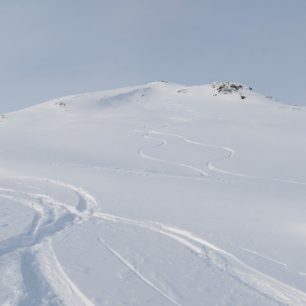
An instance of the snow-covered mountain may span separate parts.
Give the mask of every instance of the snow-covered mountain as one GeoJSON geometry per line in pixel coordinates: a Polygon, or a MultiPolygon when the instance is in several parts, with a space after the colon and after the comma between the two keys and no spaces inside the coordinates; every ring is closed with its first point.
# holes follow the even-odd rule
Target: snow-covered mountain
{"type": "Polygon", "coordinates": [[[218,83],[211,85],[189,87],[165,82],[156,82],[142,86],[64,97],[16,112],[2,115],[0,123],[0,305],[128,305],[132,306],[181,305],[187,306],[208,305],[306,305],[306,165],[304,161],[306,154],[306,110],[276,102],[253,91],[250,87],[232,83],[218,83]]]}

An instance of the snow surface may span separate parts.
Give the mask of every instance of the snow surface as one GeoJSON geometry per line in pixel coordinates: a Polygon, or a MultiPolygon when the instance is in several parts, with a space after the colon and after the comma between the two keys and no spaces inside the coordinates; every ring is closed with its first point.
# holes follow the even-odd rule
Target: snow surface
{"type": "Polygon", "coordinates": [[[2,116],[0,120],[0,305],[142,305],[306,305],[306,145],[305,140],[306,110],[275,102],[245,87],[229,92],[216,91],[218,84],[188,87],[159,81],[141,86],[65,97],[2,116]]]}

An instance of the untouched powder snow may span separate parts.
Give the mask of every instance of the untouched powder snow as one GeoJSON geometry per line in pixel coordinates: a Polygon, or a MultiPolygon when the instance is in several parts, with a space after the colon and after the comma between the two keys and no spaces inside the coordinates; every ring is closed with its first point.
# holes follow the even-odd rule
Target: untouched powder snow
{"type": "Polygon", "coordinates": [[[45,305],[113,305],[147,306],[166,305],[194,306],[201,305],[306,305],[306,165],[304,161],[306,154],[306,110],[276,102],[240,84],[226,83],[190,87],[162,82],[156,82],[142,86],[64,97],[0,117],[0,305],[38,306],[45,305]]]}

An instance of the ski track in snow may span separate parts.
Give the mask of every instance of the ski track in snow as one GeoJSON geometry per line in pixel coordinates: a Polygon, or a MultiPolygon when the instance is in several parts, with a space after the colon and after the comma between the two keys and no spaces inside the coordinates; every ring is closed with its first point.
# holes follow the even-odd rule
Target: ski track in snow
{"type": "MultiPolygon", "coordinates": [[[[216,160],[216,159],[208,161],[206,164],[209,170],[212,170],[211,166],[213,162],[226,160],[230,159],[234,156],[235,152],[233,149],[227,147],[204,143],[198,142],[187,138],[179,134],[167,133],[154,130],[151,130],[143,134],[143,137],[146,139],[158,140],[150,135],[156,135],[170,137],[174,137],[180,139],[185,142],[190,144],[204,147],[209,148],[219,149],[227,151],[228,154],[226,156],[216,160]]],[[[161,159],[156,158],[143,153],[142,148],[137,152],[140,157],[172,164],[179,166],[188,168],[195,171],[199,172],[200,176],[204,176],[208,177],[208,173],[203,170],[203,169],[189,165],[180,163],[176,163],[161,159]]],[[[162,144],[155,146],[155,148],[168,145],[167,139],[160,139],[162,144]]],[[[139,132],[137,129],[135,132],[139,132]]]]}
{"type": "MultiPolygon", "coordinates": [[[[16,202],[33,210],[34,214],[33,220],[26,231],[6,240],[0,241],[0,257],[16,251],[20,256],[22,276],[24,280],[24,294],[20,297],[18,305],[22,306],[29,305],[81,305],[90,306],[94,305],[81,291],[65,272],[57,258],[52,246],[52,237],[72,226],[80,224],[90,219],[97,219],[107,222],[118,223],[136,227],[159,234],[173,240],[181,246],[190,250],[194,256],[198,256],[204,260],[209,262],[233,279],[272,300],[285,305],[306,305],[306,294],[299,290],[277,280],[249,266],[230,253],[185,230],[155,222],[134,220],[96,211],[97,202],[89,193],[82,189],[66,183],[46,178],[24,177],[12,177],[17,183],[28,187],[31,186],[32,192],[24,192],[12,189],[0,188],[0,197],[16,202]],[[35,186],[35,182],[49,184],[70,190],[79,197],[76,206],[58,201],[47,194],[43,193],[39,187],[35,186]]],[[[227,147],[195,141],[178,134],[165,133],[152,130],[143,135],[146,140],[161,140],[154,148],[164,147],[168,145],[167,139],[157,139],[158,136],[165,137],[174,137],[180,139],[186,143],[198,146],[223,150],[227,152],[223,157],[207,161],[206,165],[208,170],[224,174],[252,179],[268,180],[277,182],[304,185],[306,184],[303,182],[273,178],[271,179],[230,172],[217,168],[212,164],[233,158],[235,151],[227,147]]],[[[178,299],[158,286],[109,245],[100,236],[99,240],[109,252],[134,273],[141,280],[159,294],[173,304],[182,306],[178,299]]],[[[198,174],[189,178],[208,180],[208,173],[202,169],[188,164],[169,161],[146,154],[143,149],[139,149],[137,153],[139,157],[188,169],[198,174]]],[[[249,253],[264,258],[289,269],[287,264],[279,262],[255,252],[256,251],[244,250],[249,253]]],[[[303,272],[294,271],[303,277],[303,272]]]]}
{"type": "Polygon", "coordinates": [[[177,166],[189,169],[190,170],[197,172],[199,175],[199,177],[207,177],[208,175],[206,172],[199,168],[186,164],[182,163],[178,163],[154,157],[144,153],[143,150],[138,150],[137,153],[141,158],[143,158],[159,162],[177,166]]]}
{"type": "MultiPolygon", "coordinates": [[[[22,270],[25,286],[25,295],[19,300],[19,305],[49,305],[51,300],[54,305],[83,305],[90,306],[94,304],[81,292],[64,271],[57,258],[52,247],[52,237],[58,233],[72,226],[86,221],[92,218],[108,222],[123,224],[138,227],[142,229],[157,233],[175,241],[183,247],[189,249],[194,256],[199,256],[204,260],[213,264],[219,269],[230,277],[266,297],[286,305],[306,305],[306,294],[303,292],[262,273],[247,265],[230,253],[217,247],[203,239],[185,230],[155,222],[134,220],[96,211],[97,204],[94,198],[84,190],[65,183],[54,180],[25,177],[17,177],[18,181],[27,180],[52,184],[59,187],[67,188],[75,193],[79,198],[78,203],[75,207],[58,201],[45,194],[28,193],[10,189],[0,189],[0,196],[34,209],[35,215],[27,231],[7,240],[0,242],[0,256],[13,252],[19,252],[21,257],[22,270]],[[34,280],[29,282],[30,278],[34,280]]],[[[183,305],[171,294],[164,291],[156,284],[143,274],[125,258],[105,243],[104,239],[99,238],[100,242],[141,280],[165,298],[177,305],[183,305]]]]}
{"type": "Polygon", "coordinates": [[[283,305],[306,305],[306,293],[301,291],[271,277],[249,266],[230,253],[217,247],[203,239],[185,230],[154,222],[145,222],[97,212],[94,216],[103,220],[117,223],[121,223],[142,228],[151,231],[155,232],[174,240],[183,246],[189,249],[194,254],[213,264],[224,273],[260,294],[283,305]]]}
{"type": "MultiPolygon", "coordinates": [[[[144,148],[139,148],[137,151],[137,155],[141,158],[161,163],[172,165],[190,170],[198,174],[194,176],[183,175],[179,175],[148,169],[139,169],[116,167],[97,166],[99,165],[92,166],[76,163],[53,163],[53,165],[58,167],[71,166],[91,169],[106,172],[113,172],[118,174],[122,174],[148,176],[162,176],[177,179],[183,179],[211,181],[225,183],[234,183],[223,178],[216,178],[209,175],[209,173],[201,168],[184,163],[179,163],[155,157],[144,152],[144,148]]],[[[158,140],[160,143],[152,147],[156,149],[168,145],[168,141],[165,139],[149,136],[152,135],[157,135],[167,137],[174,137],[180,139],[186,143],[203,147],[216,149],[227,152],[224,156],[206,161],[207,170],[221,174],[230,176],[256,180],[260,180],[288,184],[292,184],[306,186],[306,182],[277,178],[271,178],[256,176],[240,173],[228,171],[215,166],[216,163],[232,159],[236,154],[235,150],[229,147],[206,143],[204,143],[190,139],[182,135],[170,133],[166,133],[154,130],[151,130],[147,132],[135,129],[134,132],[141,133],[145,139],[158,140]]],[[[166,124],[162,127],[169,127],[169,124],[166,124]]]]}
{"type": "Polygon", "coordinates": [[[278,260],[272,258],[266,255],[265,255],[253,250],[239,246],[238,247],[238,248],[249,254],[256,257],[261,258],[274,264],[277,265],[281,266],[289,271],[304,277],[306,276],[306,272],[302,272],[295,269],[291,267],[287,264],[278,260]]]}
{"type": "Polygon", "coordinates": [[[111,254],[115,256],[118,260],[130,270],[142,281],[150,287],[155,291],[172,303],[179,306],[183,306],[180,304],[174,299],[155,285],[148,279],[135,267],[128,261],[112,248],[101,238],[99,238],[99,242],[103,244],[104,245],[106,249],[108,249],[111,254]]]}
{"type": "MultiPolygon", "coordinates": [[[[223,157],[211,159],[206,162],[207,169],[214,172],[231,176],[244,178],[256,180],[261,180],[282,183],[301,185],[305,186],[306,182],[301,182],[301,181],[285,179],[277,178],[269,178],[228,171],[215,166],[214,164],[220,162],[232,159],[236,154],[235,150],[229,147],[206,143],[201,142],[190,139],[182,135],[171,133],[161,132],[156,130],[152,130],[145,132],[138,130],[134,130],[135,132],[142,133],[145,139],[159,140],[162,142],[154,148],[156,148],[167,145],[168,143],[166,139],[161,139],[150,136],[153,135],[157,135],[167,137],[172,137],[180,139],[184,142],[190,144],[207,148],[212,148],[227,152],[223,157]]],[[[144,153],[142,148],[137,151],[138,156],[155,161],[160,162],[171,164],[191,169],[200,173],[202,177],[210,177],[208,173],[202,169],[186,164],[177,163],[157,158],[153,156],[144,153]]],[[[190,177],[174,176],[172,177],[187,178],[198,178],[196,177],[190,177]]]]}
{"type": "Polygon", "coordinates": [[[24,286],[24,293],[19,300],[18,305],[23,306],[31,305],[35,306],[44,305],[76,305],[93,306],[94,304],[87,299],[73,282],[69,278],[60,265],[53,250],[50,238],[58,233],[76,224],[86,221],[91,210],[96,204],[95,200],[91,196],[81,189],[65,183],[49,179],[26,177],[14,177],[13,179],[17,181],[27,181],[47,183],[66,188],[75,193],[78,197],[78,203],[76,207],[55,200],[48,195],[39,193],[29,193],[11,189],[0,189],[0,197],[11,200],[34,210],[34,217],[27,231],[16,236],[0,242],[0,257],[10,253],[17,252],[20,256],[21,266],[21,270],[24,286]]]}

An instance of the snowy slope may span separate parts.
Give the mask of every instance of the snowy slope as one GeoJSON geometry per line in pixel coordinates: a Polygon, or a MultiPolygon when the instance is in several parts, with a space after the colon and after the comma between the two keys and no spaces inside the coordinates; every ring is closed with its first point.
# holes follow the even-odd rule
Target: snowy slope
{"type": "Polygon", "coordinates": [[[161,82],[156,82],[141,86],[65,97],[1,116],[0,128],[0,305],[185,305],[306,305],[306,165],[304,161],[306,154],[306,110],[279,103],[254,92],[251,88],[234,84],[219,84],[189,87],[161,82]]]}

